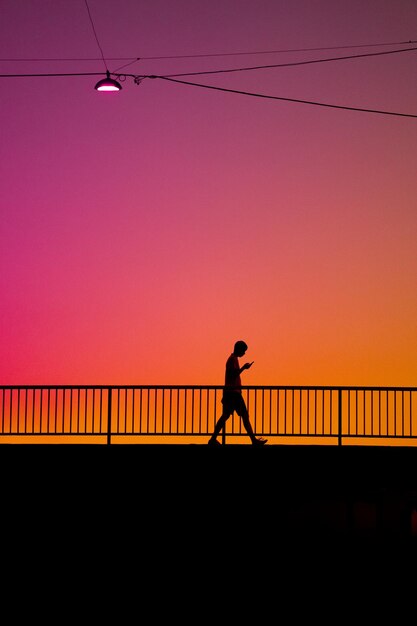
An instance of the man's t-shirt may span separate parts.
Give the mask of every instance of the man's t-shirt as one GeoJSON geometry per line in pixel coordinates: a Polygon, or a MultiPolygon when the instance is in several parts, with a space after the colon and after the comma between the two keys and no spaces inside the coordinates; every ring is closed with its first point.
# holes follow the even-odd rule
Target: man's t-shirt
{"type": "Polygon", "coordinates": [[[227,360],[226,364],[225,379],[225,384],[224,391],[233,391],[241,393],[241,379],[239,371],[240,369],[238,358],[232,353],[227,360]]]}

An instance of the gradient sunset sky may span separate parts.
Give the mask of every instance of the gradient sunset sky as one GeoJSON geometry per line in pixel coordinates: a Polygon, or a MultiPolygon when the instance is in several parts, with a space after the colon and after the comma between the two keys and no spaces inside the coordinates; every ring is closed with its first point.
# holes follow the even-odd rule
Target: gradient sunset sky
{"type": "Polygon", "coordinates": [[[122,384],[222,385],[225,361],[238,338],[248,342],[247,360],[256,361],[242,382],[248,385],[347,385],[416,386],[417,351],[417,117],[417,74],[417,50],[379,55],[373,53],[417,48],[417,2],[406,0],[87,0],[104,61],[97,43],[85,0],[2,0],[0,8],[1,139],[0,318],[0,384],[122,384]],[[106,64],[111,72],[124,73],[121,93],[98,93],[93,86],[105,74],[106,64]],[[181,74],[179,80],[284,99],[269,99],[145,77],[181,74]],[[4,75],[87,72],[98,76],[9,77],[4,75]],[[287,67],[200,74],[204,72],[282,64],[287,67]],[[322,63],[327,58],[371,54],[375,55],[322,63]],[[353,110],[295,102],[290,99],[348,107],[353,110]],[[133,76],[146,76],[136,85],[133,76]]]}

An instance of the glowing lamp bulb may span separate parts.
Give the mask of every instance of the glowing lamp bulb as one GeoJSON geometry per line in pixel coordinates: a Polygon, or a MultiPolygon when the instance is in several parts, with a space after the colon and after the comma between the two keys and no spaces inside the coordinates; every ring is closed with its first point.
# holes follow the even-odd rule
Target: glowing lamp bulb
{"type": "Polygon", "coordinates": [[[95,85],[95,90],[104,92],[116,91],[121,91],[122,87],[119,82],[115,80],[110,77],[110,73],[111,72],[107,71],[106,78],[101,80],[95,85]]]}

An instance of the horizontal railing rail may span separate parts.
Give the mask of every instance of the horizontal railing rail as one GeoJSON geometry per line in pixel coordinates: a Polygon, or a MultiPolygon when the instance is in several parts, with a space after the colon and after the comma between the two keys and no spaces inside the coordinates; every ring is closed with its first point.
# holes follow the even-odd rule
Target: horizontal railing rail
{"type": "MultiPolygon", "coordinates": [[[[197,441],[210,435],[221,412],[222,386],[203,386],[193,385],[175,386],[155,385],[19,386],[0,386],[0,443],[30,437],[32,441],[48,441],[65,438],[69,442],[92,440],[109,444],[119,442],[173,442],[197,441]]],[[[417,425],[414,418],[417,414],[417,387],[270,386],[246,386],[242,389],[255,433],[267,437],[270,443],[326,442],[336,445],[392,440],[406,442],[417,438],[417,425]]],[[[238,416],[234,413],[228,421],[223,433],[223,441],[241,442],[247,435],[238,416]]]]}

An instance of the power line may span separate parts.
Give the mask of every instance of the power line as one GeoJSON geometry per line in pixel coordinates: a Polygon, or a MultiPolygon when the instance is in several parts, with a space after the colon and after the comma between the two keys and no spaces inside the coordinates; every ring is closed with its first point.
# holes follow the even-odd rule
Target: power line
{"type": "Polygon", "coordinates": [[[276,64],[239,68],[205,71],[164,75],[167,77],[174,77],[198,75],[209,74],[228,73],[241,71],[245,71],[274,68],[295,66],[345,60],[350,60],[360,58],[384,55],[400,53],[404,52],[417,51],[416,47],[412,48],[409,48],[394,50],[372,53],[367,53],[356,55],[351,55],[347,56],[317,59],[279,64],[276,64]]]}
{"type": "MultiPolygon", "coordinates": [[[[403,117],[413,118],[417,118],[417,115],[396,112],[339,105],[318,102],[299,99],[282,97],[231,89],[181,80],[167,76],[149,75],[144,75],[140,78],[160,79],[181,84],[231,93],[255,97],[306,104],[317,106],[347,110],[403,117]]],[[[77,76],[101,76],[102,72],[90,72],[80,73],[75,73],[21,74],[14,74],[0,75],[0,78],[39,77],[54,77],[77,76]]],[[[138,76],[131,76],[137,80],[138,76]]]]}
{"type": "Polygon", "coordinates": [[[387,115],[413,118],[417,118],[417,115],[394,112],[379,110],[353,107],[316,102],[298,99],[281,97],[269,95],[230,89],[197,83],[179,80],[165,76],[150,76],[147,78],[158,78],[169,81],[203,88],[244,95],[255,97],[292,102],[324,107],[364,112],[387,115]]]}
{"type": "MultiPolygon", "coordinates": [[[[220,70],[211,70],[195,72],[168,74],[164,76],[171,78],[186,76],[209,74],[229,73],[247,71],[295,66],[328,62],[332,62],[346,60],[393,54],[416,51],[417,47],[370,53],[366,53],[355,55],[351,55],[340,57],[335,57],[315,59],[304,61],[292,62],[280,64],[273,64],[257,66],[224,69],[220,70]]],[[[37,73],[17,74],[1,74],[0,78],[12,77],[47,76],[68,76],[85,75],[85,73],[75,73],[63,73],[57,74],[51,73],[35,74],[37,73]]],[[[146,78],[148,75],[120,74],[113,71],[112,74],[118,76],[129,76],[135,78],[146,78]]]]}
{"type": "Polygon", "coordinates": [[[106,70],[108,70],[107,64],[105,59],[104,54],[97,35],[94,24],[88,4],[87,0],[85,0],[85,3],[89,17],[93,32],[98,46],[101,53],[102,59],[104,63],[106,70]]]}
{"type": "Polygon", "coordinates": [[[269,54],[277,54],[293,52],[305,52],[355,48],[368,47],[375,47],[393,45],[404,45],[417,43],[416,39],[406,41],[385,43],[365,44],[350,45],[326,47],[299,48],[255,51],[245,52],[245,51],[226,53],[196,54],[192,55],[182,55],[160,56],[140,57],[140,60],[149,60],[191,58],[218,57],[223,56],[243,56],[269,54]]]}
{"type": "MultiPolygon", "coordinates": [[[[138,85],[143,78],[157,78],[186,85],[261,98],[306,104],[317,106],[347,110],[365,112],[379,114],[412,118],[417,118],[417,115],[404,113],[339,105],[330,104],[298,99],[282,97],[225,88],[182,80],[178,80],[177,77],[182,76],[232,72],[292,66],[299,65],[344,60],[413,51],[417,50],[417,48],[407,48],[398,50],[345,56],[281,64],[231,69],[168,75],[147,75],[119,74],[112,73],[120,78],[132,77],[138,85]]],[[[93,76],[102,75],[102,73],[92,72],[75,72],[73,73],[45,73],[13,74],[0,74],[0,78],[39,77],[89,76],[93,76]]]]}
{"type": "MultiPolygon", "coordinates": [[[[107,57],[107,61],[123,61],[156,60],[183,59],[237,56],[245,56],[271,54],[277,54],[293,52],[304,52],[346,49],[400,45],[416,44],[417,40],[409,40],[407,41],[387,42],[367,44],[355,44],[351,45],[303,48],[294,48],[256,51],[246,51],[214,53],[209,53],[185,55],[144,56],[116,57],[107,57]]],[[[91,61],[103,60],[103,55],[100,57],[68,57],[20,58],[0,58],[0,62],[20,62],[71,61],[82,61],[86,62],[91,61]]],[[[102,52],[95,30],[93,23],[92,25],[94,34],[99,47],[102,52]]],[[[90,21],[92,19],[89,11],[90,21]]]]}
{"type": "Polygon", "coordinates": [[[103,76],[103,72],[75,72],[73,73],[40,73],[34,74],[36,73],[24,74],[0,74],[0,78],[11,78],[44,77],[48,77],[83,76],[103,76]]]}

